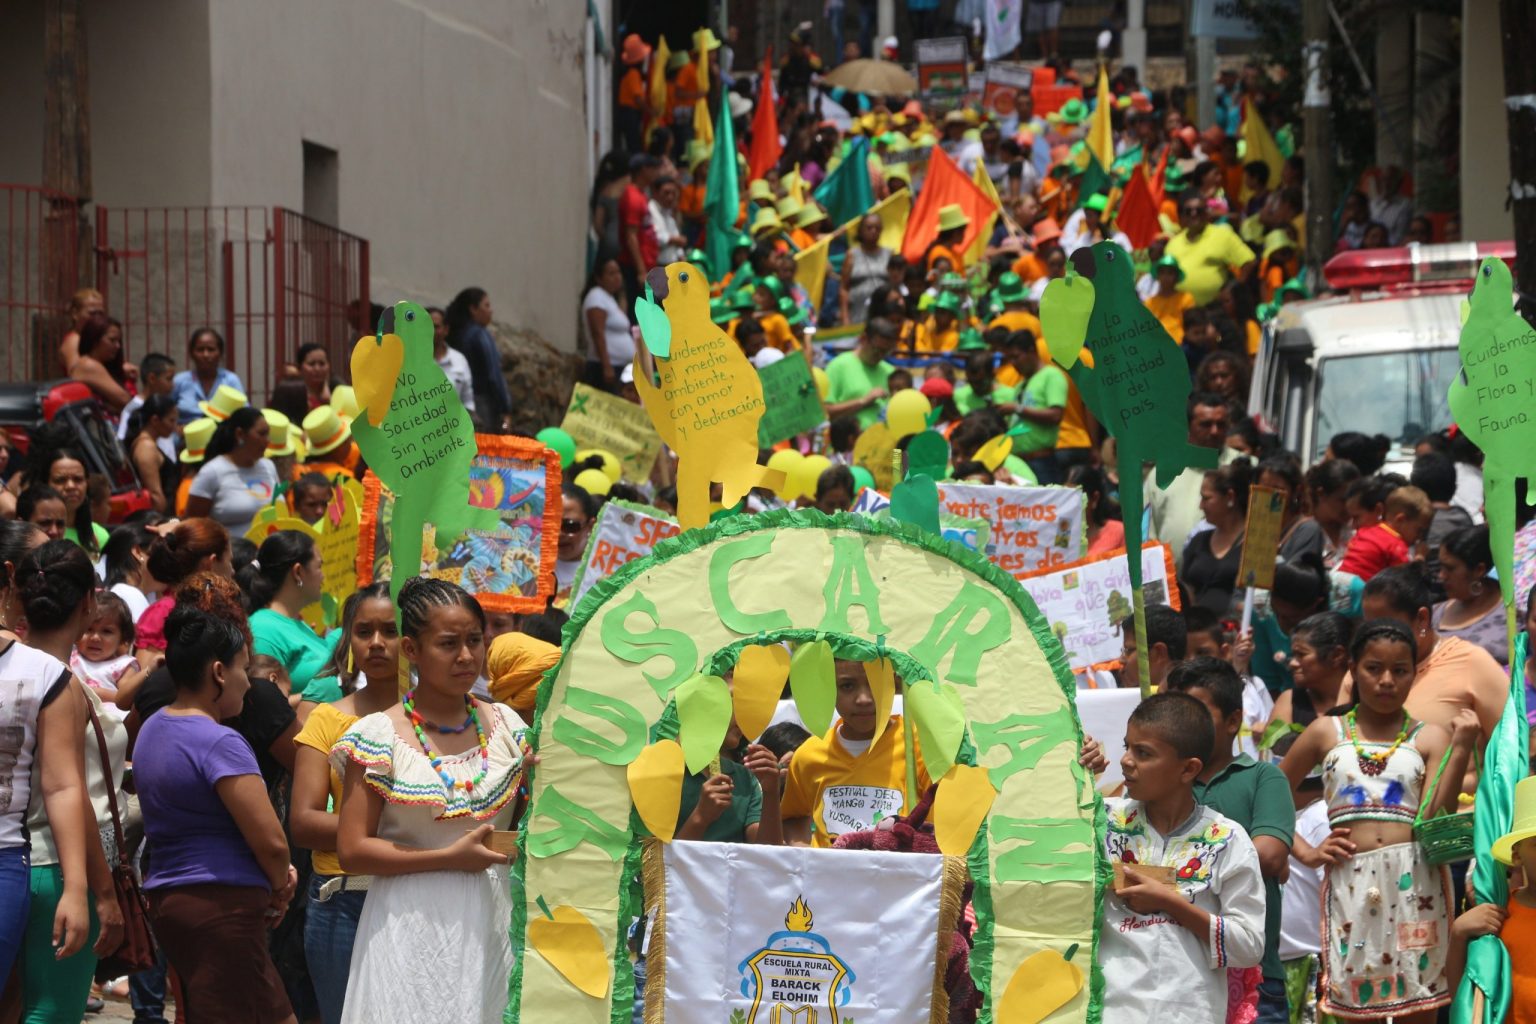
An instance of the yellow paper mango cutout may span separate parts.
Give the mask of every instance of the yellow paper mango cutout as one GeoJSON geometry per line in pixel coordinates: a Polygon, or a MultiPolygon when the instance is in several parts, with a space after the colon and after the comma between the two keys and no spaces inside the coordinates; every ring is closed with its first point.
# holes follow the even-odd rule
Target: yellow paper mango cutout
{"type": "Polygon", "coordinates": [[[1081,991],[1084,981],[1082,969],[1069,960],[1079,947],[1072,945],[1065,956],[1055,950],[1042,950],[1032,955],[1018,967],[997,1004],[995,1020],[1009,1024],[1038,1024],[1071,1000],[1081,991]]]}
{"type": "Polygon", "coordinates": [[[744,736],[754,739],[766,730],[776,709],[789,673],[790,659],[788,651],[780,644],[762,646],[752,645],[742,650],[734,672],[731,685],[733,705],[737,724],[744,736]]]}
{"type": "Polygon", "coordinates": [[[354,347],[351,359],[351,369],[354,391],[359,407],[366,412],[369,422],[377,427],[388,413],[396,381],[404,360],[404,343],[398,335],[388,334],[374,340],[375,344],[367,344],[367,337],[354,347]]]}
{"type": "Polygon", "coordinates": [[[990,471],[995,472],[1013,452],[1013,443],[1011,437],[1005,434],[993,438],[986,442],[975,454],[975,460],[983,464],[990,471]]]}
{"type": "Polygon", "coordinates": [[[683,750],[675,740],[664,739],[643,748],[635,759],[626,768],[628,786],[637,812],[649,831],[664,842],[670,842],[674,835],[681,807],[682,784],[685,766],[683,750]]]}
{"type": "Polygon", "coordinates": [[[997,795],[986,768],[955,764],[939,783],[933,806],[933,818],[936,840],[942,853],[962,857],[967,855],[997,795]]]}
{"type": "Polygon", "coordinates": [[[593,998],[600,999],[606,997],[609,985],[609,956],[602,937],[590,920],[577,908],[562,904],[553,908],[551,917],[536,917],[529,921],[527,929],[528,943],[541,955],[573,986],[593,998]]]}
{"type": "Polygon", "coordinates": [[[875,705],[875,732],[870,744],[878,742],[889,722],[895,694],[895,667],[889,659],[877,659],[862,663],[875,705]]]}

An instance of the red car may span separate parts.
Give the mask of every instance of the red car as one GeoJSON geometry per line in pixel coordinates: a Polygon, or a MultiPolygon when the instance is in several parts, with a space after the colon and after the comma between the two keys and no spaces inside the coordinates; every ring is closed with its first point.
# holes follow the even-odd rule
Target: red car
{"type": "Polygon", "coordinates": [[[105,475],[112,485],[112,523],[118,523],[131,514],[152,507],[149,493],[142,487],[134,468],[117,436],[115,426],[89,388],[81,382],[67,379],[35,384],[0,384],[0,426],[6,430],[17,457],[24,456],[29,446],[31,432],[42,425],[61,421],[69,424],[78,439],[77,444],[86,461],[86,472],[105,475]]]}

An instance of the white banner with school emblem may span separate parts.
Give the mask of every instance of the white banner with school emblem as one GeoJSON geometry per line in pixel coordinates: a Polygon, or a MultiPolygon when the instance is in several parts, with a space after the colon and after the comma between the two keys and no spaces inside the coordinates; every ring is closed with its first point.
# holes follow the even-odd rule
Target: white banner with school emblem
{"type": "Polygon", "coordinates": [[[645,853],[646,904],[654,919],[648,961],[645,1024],[916,1024],[947,1019],[948,1003],[940,982],[958,912],[964,865],[961,859],[927,854],[812,849],[719,843],[651,841],[645,853]]]}

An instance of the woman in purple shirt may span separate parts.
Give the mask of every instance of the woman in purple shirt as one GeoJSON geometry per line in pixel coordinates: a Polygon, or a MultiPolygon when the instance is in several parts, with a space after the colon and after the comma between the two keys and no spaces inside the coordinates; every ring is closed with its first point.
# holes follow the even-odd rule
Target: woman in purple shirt
{"type": "Polygon", "coordinates": [[[176,700],[144,722],[136,743],[134,770],[151,857],[145,887],[150,899],[152,924],[169,962],[181,978],[187,1015],[199,1021],[287,1024],[296,1020],[268,950],[267,931],[284,914],[297,882],[282,827],[269,800],[254,752],[243,736],[219,723],[240,713],[247,689],[249,653],[244,627],[183,604],[173,611],[166,622],[166,665],[177,689],[176,700]]]}

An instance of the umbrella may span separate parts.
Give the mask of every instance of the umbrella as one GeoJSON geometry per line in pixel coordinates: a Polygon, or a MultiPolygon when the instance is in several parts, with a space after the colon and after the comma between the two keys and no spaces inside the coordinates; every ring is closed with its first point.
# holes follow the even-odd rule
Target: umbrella
{"type": "Polygon", "coordinates": [[[860,58],[843,63],[829,73],[821,77],[822,85],[841,87],[850,91],[871,94],[908,96],[917,92],[917,82],[905,69],[895,62],[860,58]]]}

